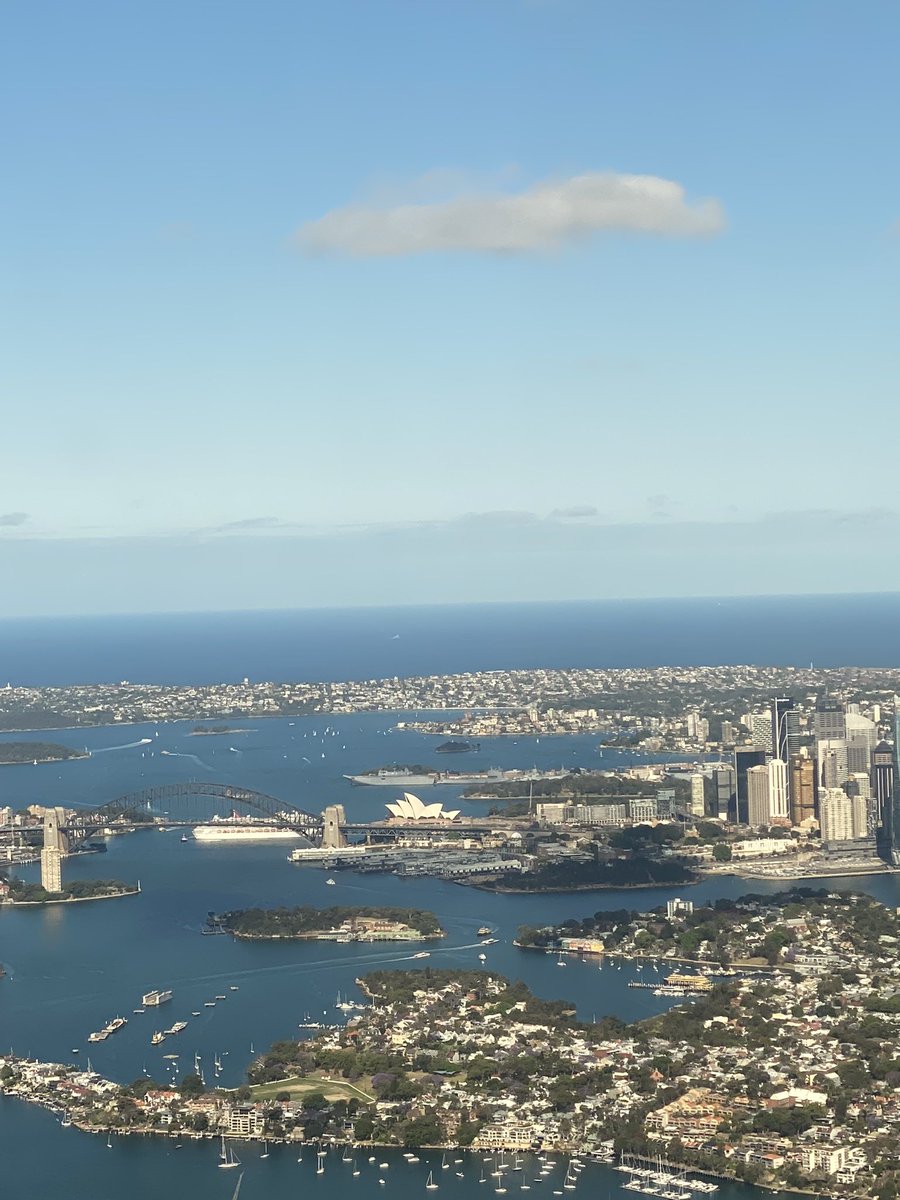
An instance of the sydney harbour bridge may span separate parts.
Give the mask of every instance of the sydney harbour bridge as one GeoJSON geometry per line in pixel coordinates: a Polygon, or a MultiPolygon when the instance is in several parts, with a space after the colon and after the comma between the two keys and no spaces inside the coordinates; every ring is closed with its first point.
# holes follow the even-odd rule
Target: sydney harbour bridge
{"type": "Polygon", "coordinates": [[[56,807],[44,809],[41,857],[41,881],[47,892],[61,892],[61,861],[69,853],[76,852],[98,834],[131,832],[153,828],[189,827],[225,819],[251,820],[254,825],[295,831],[310,843],[336,847],[345,844],[343,807],[331,806],[320,816],[295,808],[264,793],[235,785],[204,781],[160,785],[125,794],[95,807],[66,808],[56,807]]]}

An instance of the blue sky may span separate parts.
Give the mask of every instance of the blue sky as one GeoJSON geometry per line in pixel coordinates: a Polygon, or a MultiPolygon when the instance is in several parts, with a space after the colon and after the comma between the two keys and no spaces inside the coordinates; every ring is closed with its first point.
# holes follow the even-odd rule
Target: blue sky
{"type": "Polygon", "coordinates": [[[900,566],[883,549],[895,539],[900,165],[895,154],[900,10],[888,4],[562,0],[384,1],[13,3],[5,8],[0,94],[5,114],[2,271],[4,460],[0,480],[0,613],[335,604],[900,588],[900,566]],[[209,595],[212,567],[241,576],[240,596],[209,595]]]}

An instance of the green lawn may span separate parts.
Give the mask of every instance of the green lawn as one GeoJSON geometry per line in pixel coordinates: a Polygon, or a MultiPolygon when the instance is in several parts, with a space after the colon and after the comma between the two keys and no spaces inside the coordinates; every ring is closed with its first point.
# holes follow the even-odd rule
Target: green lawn
{"type": "Polygon", "coordinates": [[[252,1094],[254,1101],[272,1099],[281,1092],[290,1092],[292,1099],[299,1098],[306,1094],[317,1092],[323,1094],[328,1101],[343,1100],[348,1101],[352,1099],[366,1103],[374,1103],[375,1097],[358,1086],[343,1080],[335,1080],[312,1076],[298,1076],[274,1082],[252,1086],[252,1094]]]}

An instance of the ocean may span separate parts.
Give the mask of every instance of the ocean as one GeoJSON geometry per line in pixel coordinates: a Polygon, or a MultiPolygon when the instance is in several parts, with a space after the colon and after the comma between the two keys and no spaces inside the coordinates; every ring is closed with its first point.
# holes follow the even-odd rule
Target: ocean
{"type": "Polygon", "coordinates": [[[525,668],[626,667],[747,664],[787,666],[898,666],[899,594],[883,594],[538,603],[24,619],[0,621],[0,683],[39,686],[119,682],[198,684],[238,680],[344,680],[525,668]]]}

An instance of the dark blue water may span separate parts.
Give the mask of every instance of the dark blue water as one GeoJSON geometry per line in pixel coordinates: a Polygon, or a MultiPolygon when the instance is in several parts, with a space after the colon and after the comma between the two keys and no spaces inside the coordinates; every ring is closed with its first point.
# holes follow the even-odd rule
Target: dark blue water
{"type": "Polygon", "coordinates": [[[839,665],[896,666],[896,631],[900,623],[900,597],[896,594],[866,595],[617,601],[540,604],[510,604],[19,620],[0,621],[0,680],[37,685],[101,682],[199,683],[234,680],[338,680],[533,667],[628,667],[702,664],[839,665]]]}
{"type": "MultiPolygon", "coordinates": [[[[609,908],[652,906],[675,894],[672,889],[545,896],[494,896],[447,883],[340,872],[330,888],[321,870],[290,865],[285,845],[228,846],[181,843],[179,833],[150,831],[112,840],[107,854],[66,861],[67,876],[141,878],[141,895],[91,904],[0,911],[0,954],[10,973],[0,984],[0,1028],[3,1045],[47,1059],[87,1062],[117,1080],[130,1081],[146,1069],[163,1080],[173,1071],[163,1053],[179,1052],[176,1075],[190,1069],[196,1052],[209,1081],[216,1053],[224,1061],[223,1084],[238,1084],[252,1054],[277,1038],[304,1036],[297,1026],[308,1018],[336,1021],[336,994],[359,996],[353,980],[375,967],[478,966],[477,927],[488,920],[500,941],[487,950],[489,967],[525,981],[541,997],[573,999],[583,1020],[614,1013],[630,1019],[659,1012],[665,1001],[627,986],[637,967],[572,960],[561,970],[553,956],[519,951],[511,944],[520,923],[544,923],[609,908]],[[435,910],[448,934],[427,960],[411,961],[405,947],[234,941],[200,934],[207,911],[256,904],[306,903],[405,903],[435,910]],[[162,985],[175,992],[164,1022],[185,1018],[189,1029],[155,1049],[149,1043],[159,1015],[133,1013],[143,991],[162,985]],[[88,1045],[87,1034],[118,1013],[128,1018],[128,1026],[102,1044],[88,1045]],[[205,1003],[221,993],[227,998],[206,1009],[205,1003]]],[[[245,783],[317,811],[328,801],[342,800],[353,818],[378,814],[391,789],[353,789],[340,776],[384,757],[420,757],[425,738],[392,730],[390,716],[245,722],[251,733],[209,741],[190,738],[187,725],[128,728],[100,728],[66,735],[92,746],[94,757],[78,762],[4,768],[0,773],[0,801],[99,803],[135,788],[191,776],[245,783]]],[[[51,1116],[14,1100],[0,1101],[0,1143],[4,1197],[64,1196],[73,1200],[189,1196],[202,1200],[230,1196],[235,1181],[215,1167],[215,1146],[164,1139],[118,1139],[109,1151],[104,1139],[60,1128],[51,1116]]],[[[266,1161],[250,1144],[239,1151],[248,1171],[242,1196],[281,1200],[313,1187],[328,1200],[352,1186],[361,1196],[422,1193],[429,1157],[412,1169],[396,1154],[377,1154],[391,1163],[387,1184],[367,1162],[355,1181],[334,1154],[321,1178],[292,1149],[276,1147],[266,1161]]],[[[519,744],[500,738],[482,751],[483,762],[597,760],[592,738],[561,738],[519,744]]],[[[462,1179],[444,1171],[440,1187],[460,1198],[477,1192],[478,1162],[466,1156],[462,1179]]],[[[584,1192],[618,1194],[621,1175],[593,1166],[578,1186],[584,1192]]],[[[893,876],[847,882],[896,905],[900,892],[893,876]]],[[[694,898],[742,894],[749,887],[735,878],[695,887],[694,898]]],[[[721,1200],[750,1196],[745,1189],[725,1187],[721,1200]]],[[[768,891],[778,886],[754,882],[751,890],[768,891]]]]}

